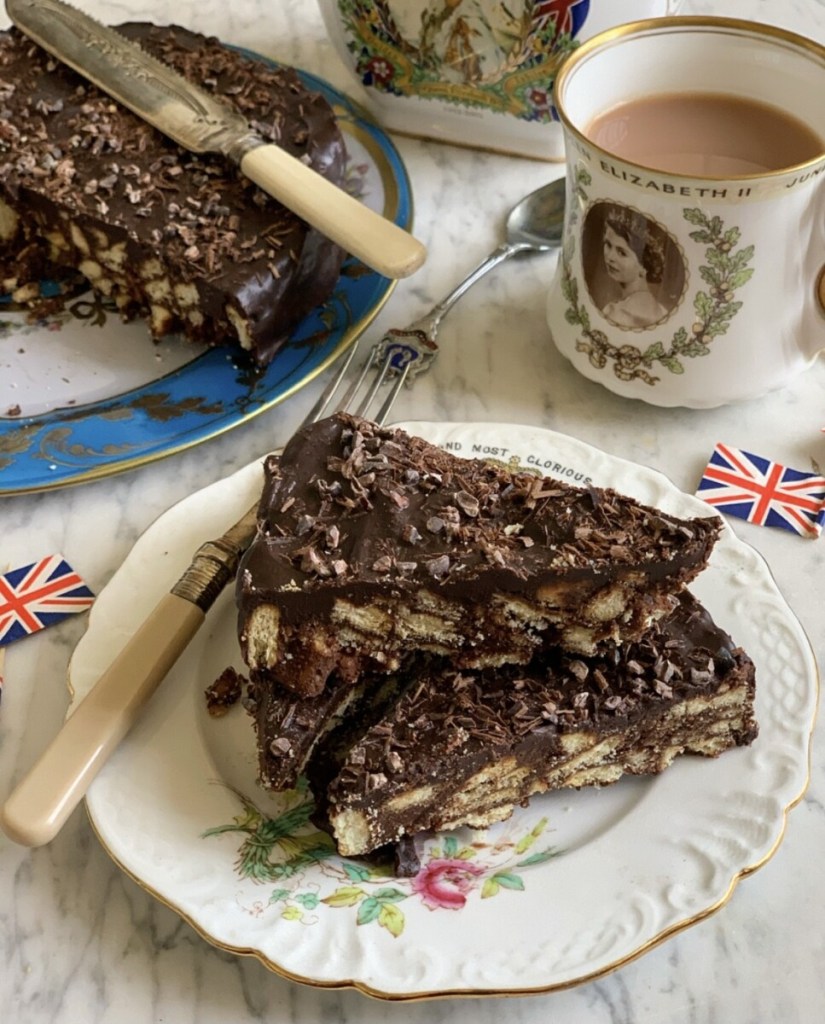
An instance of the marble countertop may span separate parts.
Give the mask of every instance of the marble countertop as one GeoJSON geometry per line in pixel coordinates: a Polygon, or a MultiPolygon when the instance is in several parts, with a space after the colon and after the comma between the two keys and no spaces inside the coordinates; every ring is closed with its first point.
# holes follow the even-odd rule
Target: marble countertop
{"type": "MultiPolygon", "coordinates": [[[[789,816],[785,837],[774,855],[716,912],[606,977],[563,991],[534,997],[384,1004],[352,992],[315,989],[275,976],[256,961],[216,949],[117,868],[97,842],[83,809],[77,810],[54,843],[32,851],[0,839],[0,1007],[16,1024],[152,1024],[344,1021],[442,1021],[448,1024],[571,1022],[578,1024],[659,1024],[724,1021],[728,1024],[814,1024],[825,1011],[825,888],[819,867],[825,843],[825,775],[821,722],[815,730],[809,791],[789,816]]],[[[536,257],[501,267],[446,319],[440,331],[441,352],[434,370],[400,396],[393,418],[526,423],[561,430],[616,455],[660,469],[685,491],[692,491],[715,443],[722,440],[803,469],[825,461],[825,364],[822,360],[785,390],[749,403],[710,411],[664,410],[616,397],[579,376],[549,343],[543,307],[555,256],[536,257]]],[[[3,499],[0,564],[18,565],[40,554],[61,551],[99,593],[146,527],[177,500],[239,468],[286,439],[308,411],[322,384],[315,382],[286,403],[203,445],[125,474],[66,490],[3,499]]],[[[520,196],[562,172],[554,165],[398,136],[395,140],[413,181],[417,233],[431,252],[423,271],[398,286],[369,332],[405,325],[424,312],[499,242],[506,212],[520,196]]],[[[191,26],[320,74],[341,90],[353,93],[348,74],[328,42],[317,6],[304,0],[115,2],[83,5],[108,21],[142,18],[191,26]]],[[[0,721],[0,801],[60,728],[67,706],[66,667],[85,624],[81,615],[7,649],[0,721]]],[[[763,555],[820,657],[825,643],[823,608],[825,543],[733,521],[734,531],[763,555]]],[[[723,14],[779,24],[825,42],[825,0],[688,0],[682,12],[723,14]]]]}

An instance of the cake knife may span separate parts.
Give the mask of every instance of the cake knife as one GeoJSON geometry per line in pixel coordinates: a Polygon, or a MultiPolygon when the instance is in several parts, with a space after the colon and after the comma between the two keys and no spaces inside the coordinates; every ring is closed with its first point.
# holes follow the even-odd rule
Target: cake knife
{"type": "Polygon", "coordinates": [[[239,166],[242,173],[315,228],[382,275],[394,279],[409,276],[422,265],[427,249],[411,234],[374,211],[275,144],[267,142],[251,128],[242,114],[228,107],[129,40],[63,0],[6,0],[6,10],[13,23],[32,40],[186,149],[196,153],[218,152],[239,166]]]}

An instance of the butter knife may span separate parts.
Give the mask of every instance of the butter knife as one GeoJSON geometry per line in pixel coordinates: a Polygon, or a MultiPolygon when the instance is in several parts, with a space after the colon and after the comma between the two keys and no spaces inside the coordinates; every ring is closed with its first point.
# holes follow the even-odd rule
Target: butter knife
{"type": "Polygon", "coordinates": [[[421,266],[427,254],[424,246],[407,231],[375,212],[281,148],[259,137],[241,114],[223,104],[116,31],[61,0],[6,0],[6,10],[13,23],[32,40],[186,149],[196,153],[218,152],[239,166],[242,173],[315,228],[382,275],[394,279],[409,276],[421,266]]]}

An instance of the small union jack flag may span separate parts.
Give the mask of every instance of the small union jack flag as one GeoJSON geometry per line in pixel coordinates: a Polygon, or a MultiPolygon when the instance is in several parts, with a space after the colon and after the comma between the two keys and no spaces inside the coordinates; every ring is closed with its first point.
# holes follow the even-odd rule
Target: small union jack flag
{"type": "Polygon", "coordinates": [[[825,477],[785,467],[766,458],[720,443],[714,450],[700,482],[697,495],[724,513],[761,525],[779,527],[810,537],[819,536],[825,524],[825,477]]]}
{"type": "Polygon", "coordinates": [[[540,29],[550,20],[554,23],[556,35],[568,34],[571,38],[577,35],[588,15],[591,0],[536,0],[533,6],[533,17],[534,27],[540,29]]]}
{"type": "Polygon", "coordinates": [[[94,594],[61,555],[51,555],[31,564],[0,574],[0,646],[4,646],[49,626],[72,614],[85,610],[94,602],[94,594]]]}

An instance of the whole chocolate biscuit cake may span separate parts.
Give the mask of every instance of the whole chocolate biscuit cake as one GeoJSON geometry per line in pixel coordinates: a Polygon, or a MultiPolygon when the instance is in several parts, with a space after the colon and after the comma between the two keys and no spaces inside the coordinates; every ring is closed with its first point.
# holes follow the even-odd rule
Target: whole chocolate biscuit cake
{"type": "Polygon", "coordinates": [[[280,456],[267,461],[257,537],[242,560],[237,583],[240,642],[248,668],[303,696],[320,695],[331,678],[354,682],[364,671],[395,671],[406,654],[420,650],[449,658],[458,669],[528,662],[539,650],[552,645],[590,654],[603,642],[637,639],[653,620],[673,609],[675,594],[705,566],[719,530],[718,517],[683,519],[660,512],[607,489],[577,487],[481,461],[459,458],[420,439],[342,413],[299,431],[280,456]]]}
{"type": "MultiPolygon", "coordinates": [[[[17,302],[39,304],[39,280],[78,272],[98,291],[114,300],[123,318],[145,317],[155,339],[175,331],[206,345],[238,343],[262,363],[268,363],[303,316],[331,294],[345,254],[340,249],[237,172],[220,156],[188,153],[12,29],[0,35],[0,281],[17,302]]],[[[345,147],[331,107],[322,96],[305,88],[295,71],[249,58],[211,38],[180,28],[128,23],[120,31],[188,78],[241,112],[264,140],[274,142],[337,184],[344,182],[345,147]]]]}

